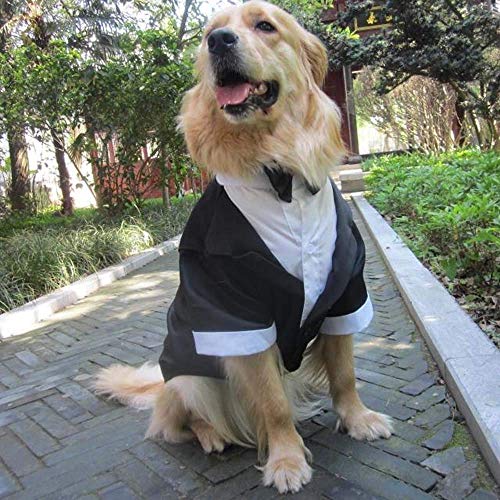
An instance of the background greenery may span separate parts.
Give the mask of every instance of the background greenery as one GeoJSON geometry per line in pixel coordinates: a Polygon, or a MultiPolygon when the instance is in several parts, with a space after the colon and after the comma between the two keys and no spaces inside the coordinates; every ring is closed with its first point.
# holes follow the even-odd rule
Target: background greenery
{"type": "Polygon", "coordinates": [[[362,166],[370,172],[367,178],[370,201],[389,221],[419,258],[435,273],[488,334],[499,344],[500,340],[500,308],[498,292],[500,288],[500,157],[498,152],[482,152],[471,150],[464,150],[434,156],[418,154],[382,157],[368,161],[362,166]]]}
{"type": "MultiPolygon", "coordinates": [[[[369,67],[375,77],[370,88],[380,96],[386,96],[414,77],[430,79],[434,85],[439,84],[452,89],[456,117],[458,126],[456,144],[445,143],[441,150],[471,144],[485,149],[500,147],[499,130],[500,108],[500,52],[499,43],[500,17],[493,14],[487,2],[473,2],[469,0],[368,0],[348,1],[346,9],[327,23],[323,22],[325,9],[335,7],[335,0],[270,0],[290,11],[311,31],[320,37],[328,49],[331,68],[349,66],[354,68],[369,67]],[[378,30],[367,37],[362,37],[354,29],[354,20],[372,11],[377,24],[386,24],[386,28],[378,30]]],[[[423,140],[417,147],[426,148],[429,142],[423,140]]]]}
{"type": "Polygon", "coordinates": [[[93,272],[118,262],[131,255],[179,234],[183,229],[196,200],[193,195],[174,199],[170,207],[165,207],[160,200],[148,200],[140,210],[131,208],[119,216],[114,217],[104,216],[97,209],[77,209],[72,218],[62,217],[54,218],[51,210],[29,218],[13,217],[0,222],[0,294],[0,313],[55,290],[93,272]]]}
{"type": "Polygon", "coordinates": [[[74,211],[67,160],[71,163],[94,194],[100,210],[119,212],[131,205],[141,205],[148,187],[164,188],[166,204],[169,180],[179,185],[186,178],[197,174],[187,155],[176,121],[182,95],[193,83],[193,58],[206,18],[200,11],[201,1],[154,0],[147,2],[123,0],[44,0],[37,2],[22,0],[0,1],[0,135],[5,135],[9,146],[8,157],[11,182],[8,199],[3,201],[3,210],[34,211],[29,179],[34,172],[28,162],[26,137],[28,133],[53,149],[62,196],[60,212],[68,217],[74,211]],[[80,167],[84,158],[92,165],[92,175],[84,175],[80,167]],[[114,155],[110,154],[110,143],[114,146],[114,155]],[[145,146],[148,151],[147,158],[142,154],[145,146]]]}

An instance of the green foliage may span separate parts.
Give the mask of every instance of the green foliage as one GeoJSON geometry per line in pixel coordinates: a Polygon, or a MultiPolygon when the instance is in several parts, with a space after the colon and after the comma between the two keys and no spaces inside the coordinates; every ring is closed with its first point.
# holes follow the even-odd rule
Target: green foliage
{"type": "Polygon", "coordinates": [[[156,179],[157,184],[164,183],[167,177],[176,174],[189,163],[182,137],[178,132],[176,119],[183,94],[193,83],[192,60],[189,54],[180,49],[176,33],[171,30],[151,30],[141,31],[132,29],[119,40],[120,52],[99,64],[89,64],[83,76],[87,94],[84,112],[87,129],[84,140],[88,151],[98,152],[92,159],[97,172],[96,180],[104,205],[119,211],[128,203],[141,204],[144,191],[150,186],[156,168],[160,168],[160,179],[156,179]],[[116,157],[113,162],[106,145],[114,141],[116,157]],[[148,158],[145,162],[141,148],[148,145],[148,158]]]}
{"type": "Polygon", "coordinates": [[[446,275],[445,268],[459,269],[461,278],[475,275],[494,276],[497,267],[495,259],[500,253],[500,216],[498,209],[500,202],[500,180],[498,176],[500,161],[498,153],[479,153],[475,151],[462,152],[431,157],[419,155],[390,156],[370,161],[367,167],[370,171],[368,182],[371,193],[371,199],[382,212],[393,220],[395,225],[410,226],[417,231],[415,235],[417,243],[419,238],[423,236],[431,243],[420,250],[425,258],[433,259],[440,270],[446,275]]]}
{"type": "MultiPolygon", "coordinates": [[[[78,79],[74,72],[68,73],[75,68],[66,56],[80,57],[80,52],[86,56],[103,57],[112,49],[112,39],[123,19],[118,2],[109,2],[98,0],[45,0],[41,2],[29,2],[17,0],[11,0],[0,4],[0,132],[7,132],[10,143],[10,150],[19,156],[24,146],[26,128],[30,126],[39,140],[50,139],[56,150],[56,157],[63,200],[62,213],[71,214],[73,210],[71,194],[71,181],[64,158],[66,129],[75,121],[79,107],[78,79]]],[[[25,196],[26,183],[16,183],[11,195],[12,205],[18,209],[25,208],[22,200],[25,196]]],[[[13,177],[24,179],[23,163],[12,162],[13,177]]]]}
{"type": "Polygon", "coordinates": [[[314,17],[319,17],[319,14],[323,11],[334,7],[334,0],[277,0],[271,2],[291,13],[300,20],[311,19],[314,17]]]}
{"type": "MultiPolygon", "coordinates": [[[[166,182],[167,177],[180,182],[195,171],[189,162],[181,135],[176,130],[176,119],[183,93],[193,84],[192,57],[188,51],[181,50],[178,44],[177,34],[171,30],[136,30],[129,26],[128,31],[117,40],[117,52],[105,60],[93,60],[62,40],[52,39],[44,49],[29,42],[0,55],[0,86],[6,90],[0,94],[0,107],[6,110],[3,115],[7,123],[21,123],[42,139],[47,132],[62,137],[67,130],[83,129],[66,151],[72,158],[86,152],[95,169],[95,183],[102,205],[118,213],[127,205],[142,203],[143,194],[150,188],[166,182]],[[112,142],[115,146],[115,157],[111,159],[108,146],[112,142]],[[148,146],[148,157],[144,160],[143,149],[148,146]]],[[[92,184],[93,179],[86,179],[87,183],[92,184]]]]}
{"type": "MultiPolygon", "coordinates": [[[[147,18],[149,27],[154,29],[159,28],[165,31],[170,31],[176,34],[179,47],[192,47],[200,38],[208,19],[205,12],[207,6],[207,2],[203,0],[185,0],[181,2],[178,0],[134,0],[134,5],[140,10],[143,17],[147,18]]],[[[225,0],[210,1],[212,9],[217,10],[225,0]]]]}
{"type": "Polygon", "coordinates": [[[2,257],[0,264],[0,313],[4,312],[68,284],[82,277],[119,261],[126,257],[172,237],[181,232],[196,200],[193,196],[180,199],[174,199],[171,207],[167,208],[161,205],[161,200],[149,200],[140,212],[130,209],[124,217],[116,218],[103,217],[96,209],[79,209],[73,217],[59,217],[48,211],[38,216],[24,218],[14,215],[0,222],[0,253],[2,257]]]}
{"type": "Polygon", "coordinates": [[[322,15],[326,10],[334,8],[336,2],[333,0],[270,0],[270,2],[282,8],[291,14],[309,31],[317,35],[324,43],[329,50],[329,56],[334,49],[333,45],[338,39],[347,40],[352,39],[356,40],[360,37],[352,31],[351,26],[342,26],[335,24],[322,22],[322,15]]]}
{"type": "Polygon", "coordinates": [[[0,107],[6,110],[3,116],[8,122],[19,123],[29,127],[35,134],[51,130],[60,131],[76,125],[81,112],[85,97],[80,83],[81,77],[82,54],[77,49],[70,49],[62,40],[53,40],[43,49],[28,41],[25,45],[13,48],[8,53],[0,54],[0,84],[4,90],[0,95],[0,107]]]}
{"type": "Polygon", "coordinates": [[[334,68],[351,65],[358,66],[371,66],[377,69],[378,81],[375,87],[379,94],[386,94],[413,76],[429,77],[443,84],[450,84],[457,94],[459,108],[470,122],[474,131],[476,144],[486,149],[498,143],[497,125],[500,118],[500,49],[498,43],[500,19],[485,6],[485,2],[472,2],[468,0],[419,0],[411,1],[389,0],[374,0],[348,1],[346,10],[340,13],[333,25],[320,22],[321,8],[313,1],[307,9],[288,0],[274,0],[275,3],[290,10],[308,29],[320,37],[329,50],[330,65],[334,68]],[[390,26],[361,39],[353,29],[353,20],[371,11],[375,7],[382,7],[373,11],[380,23],[389,20],[390,26]]]}
{"type": "Polygon", "coordinates": [[[500,284],[499,258],[500,252],[500,177],[500,155],[495,152],[481,153],[472,149],[435,156],[418,155],[388,156],[369,161],[364,165],[370,172],[367,180],[370,192],[370,201],[387,217],[417,255],[435,271],[456,295],[463,297],[465,303],[483,300],[482,314],[489,320],[497,319],[498,309],[493,298],[498,292],[500,284]]]}
{"type": "Polygon", "coordinates": [[[360,14],[368,11],[378,4],[382,6],[381,10],[374,11],[379,19],[390,20],[389,28],[367,38],[337,45],[338,52],[332,54],[332,62],[340,64],[352,64],[375,65],[384,69],[380,82],[380,89],[385,92],[395,87],[412,75],[428,76],[443,83],[456,82],[471,82],[482,79],[485,70],[490,80],[498,70],[498,60],[496,68],[491,68],[486,58],[486,49],[495,47],[500,23],[496,16],[483,5],[467,0],[419,0],[412,2],[402,2],[395,0],[376,1],[366,0],[361,2],[350,2],[347,10],[340,15],[337,22],[341,26],[347,26],[360,14]]]}
{"type": "Polygon", "coordinates": [[[148,246],[149,238],[140,228],[124,223],[122,227],[105,229],[98,226],[90,226],[77,230],[60,233],[52,229],[42,232],[29,233],[23,232],[14,235],[6,242],[0,243],[3,258],[0,267],[1,286],[0,291],[0,311],[4,310],[70,283],[84,275],[89,274],[106,265],[116,262],[127,255],[140,251],[148,246]]]}
{"type": "MultiPolygon", "coordinates": [[[[182,8],[176,1],[146,3],[129,1],[127,9],[121,9],[122,2],[104,2],[100,0],[69,0],[63,4],[56,0],[48,0],[41,3],[8,2],[0,8],[0,134],[15,126],[23,130],[27,129],[42,141],[47,140],[65,153],[77,170],[84,155],[92,162],[94,179],[79,174],[89,187],[95,187],[100,205],[115,212],[121,211],[128,205],[141,205],[145,192],[154,187],[165,186],[171,178],[176,184],[198,173],[188,161],[181,135],[176,130],[176,118],[183,93],[193,82],[192,64],[194,48],[200,37],[203,18],[198,0],[188,0],[182,8]],[[150,25],[151,29],[141,29],[133,18],[134,14],[141,17],[141,26],[150,25]],[[108,147],[111,142],[115,145],[115,157],[111,154],[108,147]],[[147,147],[147,156],[142,150],[147,147]]],[[[68,185],[69,179],[61,179],[61,187],[68,185]]],[[[65,177],[64,168],[59,168],[59,175],[65,177]]],[[[59,156],[57,165],[63,167],[59,156]]]]}

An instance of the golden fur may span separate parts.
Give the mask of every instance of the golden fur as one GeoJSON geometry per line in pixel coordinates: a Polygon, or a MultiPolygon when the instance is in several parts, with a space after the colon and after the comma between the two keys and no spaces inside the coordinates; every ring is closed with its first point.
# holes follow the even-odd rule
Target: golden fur
{"type": "MultiPolygon", "coordinates": [[[[95,385],[96,391],[137,408],[154,408],[147,437],[161,436],[168,441],[176,443],[197,438],[206,453],[222,451],[226,444],[233,443],[245,446],[257,446],[260,460],[267,460],[262,468],[264,485],[274,485],[281,493],[297,491],[311,479],[310,455],[295,427],[296,422],[309,418],[319,411],[329,390],[340,419],[340,424],[355,439],[370,439],[390,436],[391,426],[387,417],[368,410],[361,401],[356,391],[351,336],[319,336],[307,351],[301,368],[292,374],[284,370],[277,346],[257,355],[223,358],[227,380],[190,376],[178,376],[164,383],[158,366],[146,365],[138,369],[116,365],[99,372],[95,385]]],[[[239,121],[219,108],[215,96],[214,82],[205,38],[201,46],[197,66],[200,82],[185,96],[180,121],[192,159],[213,173],[226,173],[236,176],[247,176],[262,165],[274,162],[304,176],[311,185],[321,186],[329,170],[343,153],[340,131],[340,115],[337,107],[320,89],[327,71],[327,54],[320,41],[304,30],[289,14],[265,2],[253,1],[230,8],[215,17],[206,30],[227,26],[238,34],[246,67],[254,80],[277,80],[280,85],[279,100],[265,113],[261,108],[239,121]],[[255,23],[264,19],[278,28],[276,33],[256,33],[255,23]]]]}

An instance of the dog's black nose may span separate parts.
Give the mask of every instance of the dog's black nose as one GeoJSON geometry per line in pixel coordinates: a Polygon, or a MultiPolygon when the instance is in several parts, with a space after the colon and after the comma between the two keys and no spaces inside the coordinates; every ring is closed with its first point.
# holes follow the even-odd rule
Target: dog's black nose
{"type": "Polygon", "coordinates": [[[236,45],[238,40],[238,36],[231,30],[227,28],[220,28],[212,31],[208,37],[207,42],[210,53],[221,56],[225,54],[228,50],[232,48],[236,45]]]}

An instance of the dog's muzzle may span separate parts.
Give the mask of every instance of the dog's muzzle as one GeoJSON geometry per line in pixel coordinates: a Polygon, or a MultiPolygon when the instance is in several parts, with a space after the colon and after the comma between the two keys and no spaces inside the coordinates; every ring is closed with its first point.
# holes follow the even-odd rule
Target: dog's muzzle
{"type": "Polygon", "coordinates": [[[215,78],[215,93],[219,107],[227,113],[235,117],[243,117],[254,111],[261,109],[265,114],[277,102],[279,94],[279,84],[276,80],[258,81],[250,78],[240,55],[239,38],[237,34],[228,28],[219,28],[212,31],[207,38],[207,43],[215,78]]]}

